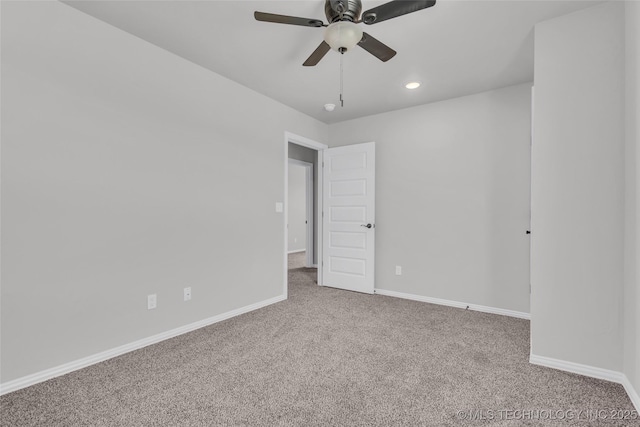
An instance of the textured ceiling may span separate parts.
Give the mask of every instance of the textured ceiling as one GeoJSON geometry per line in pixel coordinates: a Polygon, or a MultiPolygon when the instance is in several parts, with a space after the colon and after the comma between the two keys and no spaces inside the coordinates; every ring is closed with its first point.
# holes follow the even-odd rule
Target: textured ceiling
{"type": "MultiPolygon", "coordinates": [[[[602,2],[566,1],[464,1],[440,0],[431,8],[369,26],[361,24],[368,33],[396,50],[398,54],[385,64],[359,47],[343,56],[345,105],[330,112],[323,111],[326,103],[339,104],[340,78],[340,55],[331,50],[315,68],[301,65],[322,40],[324,29],[259,22],[254,20],[253,11],[259,11],[326,20],[323,0],[287,1],[111,1],[84,0],[64,2],[73,7],[322,121],[332,123],[526,82],[533,80],[533,30],[536,23],[602,2]],[[403,87],[408,81],[420,81],[423,86],[411,92],[403,87]]],[[[386,1],[363,0],[363,11],[384,3],[386,1]]]]}

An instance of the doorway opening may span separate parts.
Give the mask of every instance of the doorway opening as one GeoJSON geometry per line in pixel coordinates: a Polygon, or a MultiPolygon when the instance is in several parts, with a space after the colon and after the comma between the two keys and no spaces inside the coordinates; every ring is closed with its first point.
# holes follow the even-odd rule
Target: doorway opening
{"type": "Polygon", "coordinates": [[[314,176],[317,153],[313,151],[301,152],[300,149],[290,150],[288,181],[288,243],[289,269],[303,267],[318,268],[314,258],[315,225],[317,221],[314,217],[315,195],[315,181],[314,176]],[[300,156],[305,153],[311,162],[299,160],[290,156],[300,156]]]}
{"type": "Polygon", "coordinates": [[[288,297],[289,275],[291,269],[306,269],[305,273],[316,275],[315,283],[322,285],[322,271],[318,267],[322,259],[322,168],[323,152],[328,146],[306,138],[286,132],[284,141],[285,147],[285,171],[284,212],[285,216],[284,257],[284,281],[283,292],[284,296],[288,297]]]}

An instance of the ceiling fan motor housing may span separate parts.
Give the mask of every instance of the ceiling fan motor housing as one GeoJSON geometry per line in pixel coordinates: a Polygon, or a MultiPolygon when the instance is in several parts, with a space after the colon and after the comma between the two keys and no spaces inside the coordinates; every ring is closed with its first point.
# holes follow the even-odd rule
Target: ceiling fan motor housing
{"type": "Polygon", "coordinates": [[[333,1],[333,4],[337,4],[339,5],[338,9],[341,7],[344,9],[342,12],[334,8],[331,0],[325,0],[325,14],[329,23],[340,21],[349,21],[353,22],[357,21],[362,10],[362,5],[361,0],[345,0],[333,1]]]}

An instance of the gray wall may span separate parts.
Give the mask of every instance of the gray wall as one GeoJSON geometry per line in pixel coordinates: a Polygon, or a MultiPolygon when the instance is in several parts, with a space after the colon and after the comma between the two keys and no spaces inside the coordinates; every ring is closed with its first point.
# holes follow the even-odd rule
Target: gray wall
{"type": "Polygon", "coordinates": [[[329,126],[331,146],[376,141],[376,288],[529,313],[529,240],[525,232],[529,226],[530,128],[530,83],[503,89],[368,117],[329,126]],[[395,265],[403,266],[403,276],[395,276],[395,265]]]}
{"type": "Polygon", "coordinates": [[[5,382],[283,294],[284,217],[275,212],[275,202],[284,200],[284,131],[290,131],[325,143],[327,136],[326,125],[58,2],[2,2],[2,178],[2,223],[1,380],[5,382]],[[158,309],[147,311],[145,297],[153,292],[158,294],[158,309]],[[182,288],[191,285],[193,298],[189,303],[182,302],[182,288]]]}
{"type": "Polygon", "coordinates": [[[638,107],[640,103],[640,2],[630,2],[625,2],[626,32],[625,42],[626,50],[626,113],[625,190],[626,211],[625,232],[625,285],[623,294],[624,298],[624,345],[623,366],[624,372],[633,385],[636,391],[640,391],[640,234],[640,174],[638,167],[640,159],[640,111],[638,107]]]}
{"type": "Polygon", "coordinates": [[[288,156],[289,158],[298,160],[314,164],[314,170],[316,169],[317,163],[317,151],[315,150],[292,143],[288,143],[288,149],[289,151],[288,156]]]}
{"type": "Polygon", "coordinates": [[[535,97],[532,160],[532,271],[531,332],[532,354],[617,371],[622,371],[623,256],[624,204],[624,3],[611,2],[539,24],[535,31],[535,97]]]}
{"type": "Polygon", "coordinates": [[[288,251],[291,252],[305,250],[306,246],[307,227],[306,220],[306,168],[290,163],[288,173],[288,251]]]}
{"type": "Polygon", "coordinates": [[[318,193],[318,155],[317,151],[292,143],[288,143],[288,158],[307,162],[313,164],[314,175],[313,178],[313,190],[314,194],[313,215],[314,227],[313,260],[314,264],[318,264],[318,259],[316,251],[318,235],[318,217],[317,213],[318,193]]]}

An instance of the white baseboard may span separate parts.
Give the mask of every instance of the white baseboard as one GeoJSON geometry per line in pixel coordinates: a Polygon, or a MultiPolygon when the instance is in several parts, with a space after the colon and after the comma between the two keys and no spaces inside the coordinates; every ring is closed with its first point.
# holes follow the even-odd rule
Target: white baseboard
{"type": "Polygon", "coordinates": [[[494,314],[530,320],[530,314],[528,313],[505,309],[485,306],[474,304],[455,301],[410,294],[375,288],[374,293],[376,294],[400,298],[435,304],[465,309],[494,314]]]}
{"type": "Polygon", "coordinates": [[[288,251],[288,254],[290,254],[304,252],[307,250],[305,249],[300,249],[296,250],[288,251]]]}
{"type": "Polygon", "coordinates": [[[276,297],[249,305],[196,322],[158,334],[86,357],[10,381],[0,384],[0,395],[6,394],[89,366],[112,358],[198,329],[242,314],[256,310],[281,301],[286,300],[286,296],[281,295],[276,297]]]}
{"type": "Polygon", "coordinates": [[[636,389],[633,386],[626,375],[623,374],[622,384],[630,398],[636,410],[640,414],[640,395],[636,389]]]}
{"type": "Polygon", "coordinates": [[[623,374],[619,372],[566,361],[533,354],[530,354],[529,362],[536,365],[552,368],[564,371],[613,382],[621,383],[623,374]]]}
{"type": "Polygon", "coordinates": [[[625,374],[617,371],[609,370],[586,365],[533,354],[530,354],[529,363],[541,366],[560,370],[599,379],[619,383],[623,386],[636,410],[640,412],[640,397],[625,374]]]}

